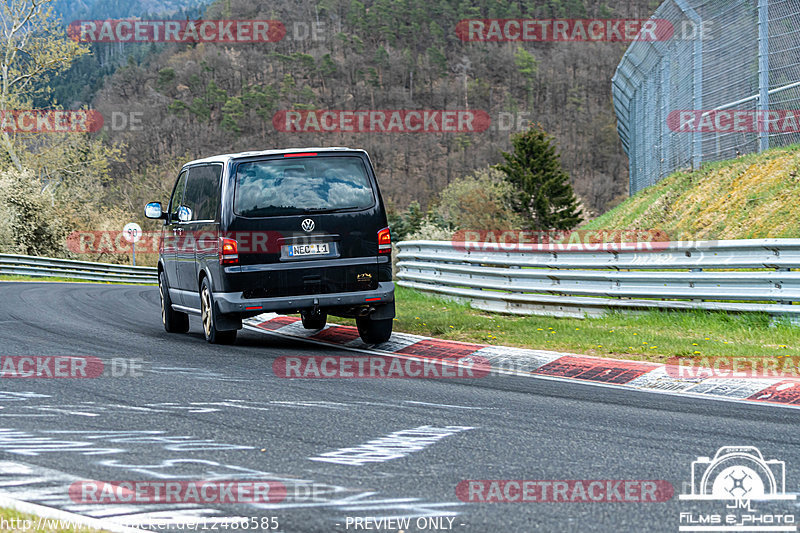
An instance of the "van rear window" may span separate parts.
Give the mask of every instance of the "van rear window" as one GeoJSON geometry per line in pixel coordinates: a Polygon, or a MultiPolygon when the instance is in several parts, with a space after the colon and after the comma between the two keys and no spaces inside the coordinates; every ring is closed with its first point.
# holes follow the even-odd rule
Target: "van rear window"
{"type": "Polygon", "coordinates": [[[319,156],[315,157],[300,157],[282,160],[266,160],[240,163],[237,167],[234,206],[234,211],[237,215],[255,217],[364,209],[374,206],[375,199],[363,160],[358,157],[330,157],[319,156]]]}

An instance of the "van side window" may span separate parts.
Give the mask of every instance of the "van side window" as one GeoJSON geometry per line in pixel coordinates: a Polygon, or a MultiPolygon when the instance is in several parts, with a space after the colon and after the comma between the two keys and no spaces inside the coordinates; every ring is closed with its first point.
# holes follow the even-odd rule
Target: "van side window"
{"type": "Polygon", "coordinates": [[[216,221],[218,217],[220,188],[220,179],[222,171],[222,165],[203,165],[190,168],[184,200],[184,204],[192,210],[193,215],[192,220],[199,221],[216,221]]]}
{"type": "Polygon", "coordinates": [[[186,186],[187,171],[183,170],[180,174],[178,178],[170,200],[168,211],[171,217],[176,215],[178,208],[183,203],[185,184],[186,186]]]}

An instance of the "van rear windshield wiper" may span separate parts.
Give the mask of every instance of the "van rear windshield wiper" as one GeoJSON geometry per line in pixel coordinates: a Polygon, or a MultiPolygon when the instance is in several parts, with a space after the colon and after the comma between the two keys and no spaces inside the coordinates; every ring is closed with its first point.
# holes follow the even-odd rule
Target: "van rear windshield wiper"
{"type": "Polygon", "coordinates": [[[308,208],[304,209],[304,213],[319,213],[332,212],[350,210],[359,208],[356,206],[348,206],[350,207],[332,208],[324,208],[320,207],[318,208],[308,208]]]}

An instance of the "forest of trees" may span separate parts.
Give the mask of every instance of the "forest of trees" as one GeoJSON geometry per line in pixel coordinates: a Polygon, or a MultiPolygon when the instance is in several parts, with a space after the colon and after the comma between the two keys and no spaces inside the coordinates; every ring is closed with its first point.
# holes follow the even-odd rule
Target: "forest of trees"
{"type": "Polygon", "coordinates": [[[612,3],[598,0],[558,0],[517,2],[438,0],[276,0],[268,3],[255,0],[219,0],[208,6],[205,19],[277,19],[284,23],[288,34],[281,42],[252,44],[171,44],[148,48],[143,55],[141,45],[95,44],[95,58],[104,53],[104,47],[139,51],[105,80],[91,105],[105,114],[143,112],[141,130],[104,132],[108,143],[124,142],[126,157],[113,166],[112,178],[122,183],[132,207],[144,199],[137,191],[158,189],[165,195],[179,165],[187,159],[225,152],[295,146],[341,145],[367,148],[377,166],[385,196],[400,209],[417,200],[425,207],[452,180],[502,161],[500,153],[510,148],[510,130],[497,128],[499,116],[520,116],[539,124],[556,138],[564,167],[588,214],[602,212],[625,196],[627,189],[627,162],[617,138],[609,82],[626,44],[622,43],[464,43],[455,35],[456,23],[464,18],[565,17],[642,18],[650,15],[656,0],[625,0],[612,3]],[[272,128],[272,117],[278,110],[297,109],[441,109],[484,109],[494,121],[490,129],[482,133],[398,134],[281,133],[272,128]],[[320,28],[315,38],[297,38],[314,25],[320,28]]]}
{"type": "MultiPolygon", "coordinates": [[[[66,108],[92,104],[97,91],[103,86],[106,78],[115,72],[117,68],[131,61],[135,63],[143,61],[146,57],[154,55],[162,48],[158,44],[134,45],[120,43],[115,45],[103,44],[90,44],[91,53],[77,58],[69,69],[56,77],[52,76],[46,78],[42,85],[48,86],[47,94],[41,95],[33,101],[34,108],[43,108],[58,105],[66,108]]],[[[95,20],[133,18],[150,19],[195,19],[202,16],[210,0],[52,0],[53,15],[65,26],[76,20],[95,20]]]]}
{"type": "MultiPolygon", "coordinates": [[[[225,152],[308,146],[350,146],[370,151],[398,238],[415,232],[446,239],[448,231],[478,225],[501,229],[552,225],[547,212],[563,211],[565,227],[604,211],[627,195],[627,163],[616,134],[609,81],[625,48],[625,43],[493,43],[460,41],[455,28],[465,18],[646,18],[656,0],[624,0],[609,6],[601,0],[557,0],[518,2],[435,0],[272,0],[216,0],[207,7],[184,0],[157,4],[147,1],[119,0],[115,2],[53,0],[53,16],[42,10],[28,20],[35,43],[6,38],[0,58],[0,75],[11,90],[0,95],[0,110],[32,108],[93,108],[104,115],[106,128],[95,134],[60,134],[0,133],[0,251],[69,256],[62,244],[72,230],[115,230],[133,219],[154,230],[157,224],[143,219],[142,207],[147,200],[166,200],[179,167],[188,160],[225,152]],[[279,20],[288,30],[279,42],[240,44],[78,44],[67,37],[64,20],[122,17],[193,19],[205,10],[204,19],[279,20]],[[272,123],[277,112],[328,110],[470,110],[491,118],[489,129],[459,133],[285,133],[272,123]],[[541,162],[539,178],[520,168],[515,180],[504,178],[501,164],[521,131],[531,131],[538,130],[536,146],[547,144],[548,160],[561,159],[555,167],[530,152],[521,159],[541,162]],[[538,195],[539,182],[554,193],[547,200],[538,195]],[[573,188],[581,205],[573,205],[573,188]]],[[[36,4],[15,0],[4,16],[22,16],[36,4]]],[[[94,259],[117,261],[125,257],[102,257],[94,259]]]]}

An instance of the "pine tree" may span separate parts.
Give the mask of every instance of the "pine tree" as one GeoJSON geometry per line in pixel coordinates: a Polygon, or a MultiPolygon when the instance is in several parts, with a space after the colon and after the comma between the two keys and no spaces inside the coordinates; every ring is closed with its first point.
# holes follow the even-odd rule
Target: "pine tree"
{"type": "Polygon", "coordinates": [[[506,162],[496,167],[506,174],[506,179],[517,188],[518,194],[515,209],[525,220],[529,220],[531,228],[535,230],[570,230],[582,221],[582,214],[567,173],[563,170],[553,138],[537,125],[524,132],[512,136],[513,153],[502,152],[506,162]]]}

